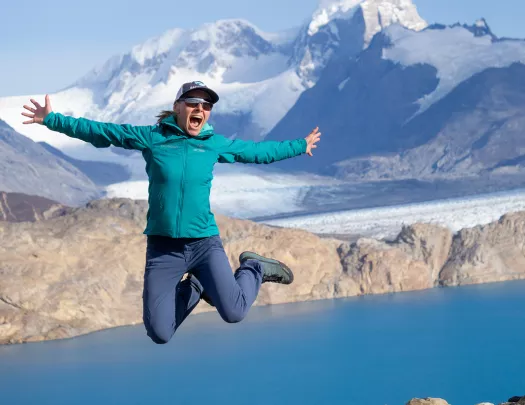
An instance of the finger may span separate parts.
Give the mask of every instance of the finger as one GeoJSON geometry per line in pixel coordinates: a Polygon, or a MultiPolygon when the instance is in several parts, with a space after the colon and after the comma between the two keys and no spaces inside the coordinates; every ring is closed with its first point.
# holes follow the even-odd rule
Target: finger
{"type": "Polygon", "coordinates": [[[31,118],[34,118],[34,114],[26,113],[27,112],[22,112],[21,115],[31,118]]]}
{"type": "Polygon", "coordinates": [[[48,94],[46,94],[45,99],[45,107],[49,109],[50,110],[52,110],[51,105],[50,98],[48,94]]]}
{"type": "Polygon", "coordinates": [[[24,105],[23,107],[28,110],[32,112],[36,112],[36,110],[34,108],[27,105],[24,105]]]}
{"type": "Polygon", "coordinates": [[[312,134],[314,134],[318,132],[319,128],[320,127],[317,127],[313,129],[311,133],[312,134]]]}
{"type": "Polygon", "coordinates": [[[42,108],[42,106],[35,100],[34,99],[30,99],[31,102],[38,108],[42,108]]]}
{"type": "Polygon", "coordinates": [[[24,121],[23,124],[30,124],[34,123],[34,119],[26,121],[24,121]]]}

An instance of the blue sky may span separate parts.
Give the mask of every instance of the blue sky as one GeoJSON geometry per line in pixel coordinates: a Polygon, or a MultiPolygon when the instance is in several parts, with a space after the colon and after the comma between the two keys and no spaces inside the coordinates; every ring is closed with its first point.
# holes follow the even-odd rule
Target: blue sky
{"type": "MultiPolygon", "coordinates": [[[[48,0],[44,2],[9,1],[2,5],[0,32],[0,96],[52,93],[70,84],[97,65],[101,64],[112,55],[128,51],[132,46],[172,28],[194,28],[204,23],[226,18],[242,18],[250,21],[264,31],[276,31],[297,26],[308,19],[317,6],[319,0],[266,0],[262,3],[243,0],[201,0],[197,2],[181,2],[158,0],[148,2],[135,0],[94,0],[79,2],[68,0],[48,0]]],[[[525,0],[414,0],[422,17],[428,21],[449,24],[460,21],[470,23],[480,17],[485,17],[496,35],[525,38],[525,27],[522,22],[525,11],[525,0]]]]}

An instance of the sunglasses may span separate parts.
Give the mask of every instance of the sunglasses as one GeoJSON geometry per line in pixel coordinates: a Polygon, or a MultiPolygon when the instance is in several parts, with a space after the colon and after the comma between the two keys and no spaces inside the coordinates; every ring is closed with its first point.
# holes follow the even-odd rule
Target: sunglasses
{"type": "Polygon", "coordinates": [[[199,98],[183,98],[185,99],[181,99],[187,106],[191,108],[196,108],[200,103],[202,106],[203,110],[207,111],[211,111],[213,107],[213,104],[209,101],[205,99],[199,98]]]}

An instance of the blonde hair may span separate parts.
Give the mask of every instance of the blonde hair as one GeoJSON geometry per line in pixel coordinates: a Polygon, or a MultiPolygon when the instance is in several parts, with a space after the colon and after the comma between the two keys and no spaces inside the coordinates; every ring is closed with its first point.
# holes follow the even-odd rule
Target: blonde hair
{"type": "Polygon", "coordinates": [[[163,110],[156,116],[157,120],[157,124],[160,124],[163,120],[172,116],[176,119],[175,114],[176,113],[172,110],[163,110]]]}

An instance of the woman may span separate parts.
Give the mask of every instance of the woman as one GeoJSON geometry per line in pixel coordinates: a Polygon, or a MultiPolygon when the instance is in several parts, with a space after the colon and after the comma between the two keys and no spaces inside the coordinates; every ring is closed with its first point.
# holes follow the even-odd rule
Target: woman
{"type": "Polygon", "coordinates": [[[24,104],[22,115],[31,118],[23,124],[41,123],[50,129],[84,141],[100,148],[114,146],[141,151],[146,163],[146,170],[149,179],[147,225],[144,232],[147,236],[147,246],[143,298],[143,320],[149,337],[157,344],[167,343],[180,325],[202,298],[215,307],[224,320],[231,323],[242,321],[255,300],[263,282],[290,284],[293,280],[293,272],[281,262],[249,252],[240,254],[240,267],[233,273],[224,250],[217,226],[210,208],[209,198],[214,164],[239,162],[265,164],[307,153],[310,157],[321,135],[317,128],[305,138],[282,142],[254,142],[230,139],[214,133],[213,127],[207,123],[213,106],[220,99],[216,93],[201,82],[190,82],[182,85],[177,94],[172,110],[160,112],[157,124],[152,126],[137,126],[103,123],[80,118],[67,117],[53,111],[47,94],[44,107],[31,98],[34,108],[24,104]]]}

